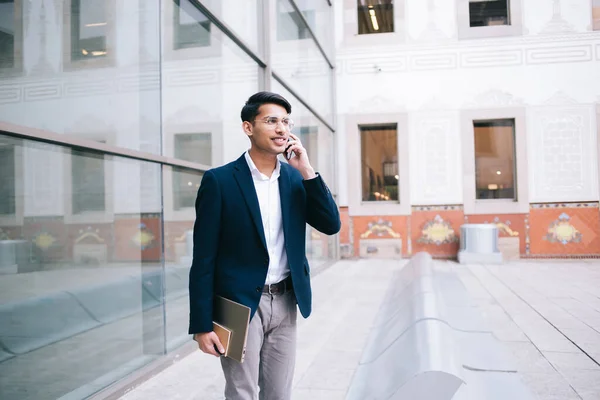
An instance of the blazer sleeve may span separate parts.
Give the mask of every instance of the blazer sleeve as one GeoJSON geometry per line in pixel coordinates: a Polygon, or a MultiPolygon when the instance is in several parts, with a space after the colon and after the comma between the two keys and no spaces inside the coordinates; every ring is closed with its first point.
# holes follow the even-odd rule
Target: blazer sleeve
{"type": "Polygon", "coordinates": [[[341,227],[339,211],[337,206],[330,191],[320,175],[317,175],[317,177],[309,180],[302,180],[306,194],[306,212],[308,224],[324,234],[331,235],[338,233],[341,227]]]}
{"type": "Polygon", "coordinates": [[[189,334],[208,332],[213,330],[212,322],[214,289],[214,275],[216,264],[220,226],[221,204],[221,193],[219,185],[214,173],[209,170],[203,176],[195,204],[196,216],[193,235],[193,259],[190,271],[189,284],[190,317],[189,324],[189,334]]]}

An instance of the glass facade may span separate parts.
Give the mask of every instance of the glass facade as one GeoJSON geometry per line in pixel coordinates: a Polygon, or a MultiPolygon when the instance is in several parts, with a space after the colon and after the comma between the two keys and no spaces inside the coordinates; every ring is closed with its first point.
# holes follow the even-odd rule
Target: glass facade
{"type": "MultiPolygon", "coordinates": [[[[238,158],[250,145],[241,128],[240,111],[248,96],[262,89],[281,93],[291,101],[296,129],[310,153],[312,163],[336,195],[332,35],[317,22],[333,19],[328,1],[217,1],[176,0],[134,1],[51,0],[42,2],[0,1],[0,398],[7,400],[85,398],[152,362],[157,361],[191,339],[187,332],[189,310],[187,292],[192,247],[191,234],[195,218],[194,201],[204,171],[238,158]]],[[[337,239],[307,229],[307,256],[314,266],[337,258],[337,239]]]]}

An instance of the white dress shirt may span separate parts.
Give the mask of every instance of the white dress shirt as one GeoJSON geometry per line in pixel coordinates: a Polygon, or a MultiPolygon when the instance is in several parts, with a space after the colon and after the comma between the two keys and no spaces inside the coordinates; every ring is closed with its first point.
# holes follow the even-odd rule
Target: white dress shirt
{"type": "Polygon", "coordinates": [[[255,165],[247,151],[244,155],[251,172],[255,189],[257,194],[260,210],[263,228],[270,260],[265,284],[271,284],[280,282],[289,276],[290,272],[287,256],[285,249],[285,241],[283,229],[280,195],[278,179],[280,175],[281,166],[279,160],[270,178],[260,172],[255,165]]]}

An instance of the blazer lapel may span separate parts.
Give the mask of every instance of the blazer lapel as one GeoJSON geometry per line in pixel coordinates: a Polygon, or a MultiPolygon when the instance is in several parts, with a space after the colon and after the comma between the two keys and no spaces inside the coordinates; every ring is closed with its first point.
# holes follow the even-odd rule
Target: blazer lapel
{"type": "Polygon", "coordinates": [[[289,241],[289,235],[288,237],[290,218],[291,204],[291,189],[290,176],[288,171],[284,164],[281,164],[280,175],[278,179],[279,185],[281,207],[282,217],[282,221],[285,240],[286,246],[289,241]]]}
{"type": "Polygon", "coordinates": [[[239,186],[245,201],[262,243],[265,249],[267,248],[258,200],[251,173],[243,154],[237,161],[234,170],[234,176],[239,186]]]}

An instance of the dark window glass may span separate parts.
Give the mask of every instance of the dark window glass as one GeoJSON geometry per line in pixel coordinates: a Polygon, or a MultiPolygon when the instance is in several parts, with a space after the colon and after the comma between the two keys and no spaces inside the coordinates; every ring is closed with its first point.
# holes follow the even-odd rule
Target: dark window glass
{"type": "Polygon", "coordinates": [[[500,25],[510,25],[509,0],[470,0],[469,5],[470,26],[473,27],[491,26],[500,25]]]}
{"type": "Polygon", "coordinates": [[[362,181],[362,201],[395,201],[399,200],[398,193],[399,177],[397,157],[398,152],[397,141],[397,126],[395,125],[372,126],[364,126],[360,127],[361,135],[361,159],[362,181]]]}
{"type": "Polygon", "coordinates": [[[515,170],[515,122],[511,119],[504,120],[482,121],[474,121],[476,178],[476,199],[516,199],[515,170]]]}

